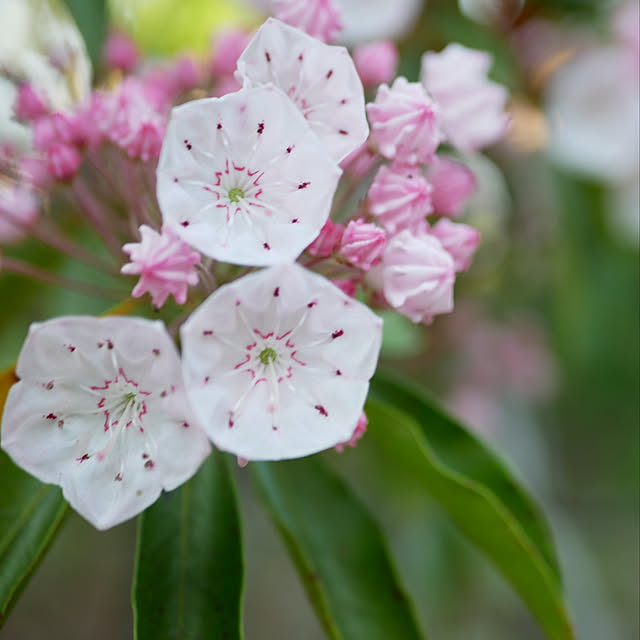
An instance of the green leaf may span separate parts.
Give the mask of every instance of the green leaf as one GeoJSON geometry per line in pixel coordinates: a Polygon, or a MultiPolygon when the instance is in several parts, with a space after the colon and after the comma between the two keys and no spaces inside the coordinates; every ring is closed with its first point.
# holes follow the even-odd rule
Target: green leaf
{"type": "Polygon", "coordinates": [[[382,640],[397,639],[409,640],[421,637],[406,595],[399,585],[389,561],[380,531],[370,515],[351,493],[344,483],[317,458],[274,463],[252,463],[251,467],[263,501],[283,536],[297,567],[304,586],[322,624],[331,638],[350,640],[382,640]]]}
{"type": "Polygon", "coordinates": [[[100,65],[102,49],[106,35],[108,18],[107,11],[106,0],[64,0],[78,27],[83,37],[94,69],[97,69],[100,65]]]}
{"type": "Polygon", "coordinates": [[[134,615],[134,637],[138,640],[178,640],[217,639],[232,640],[241,638],[241,622],[240,615],[243,571],[240,526],[234,487],[225,456],[214,451],[196,475],[187,484],[163,496],[140,516],[132,596],[134,615]]]}
{"type": "Polygon", "coordinates": [[[59,489],[42,483],[22,471],[13,464],[6,454],[0,452],[0,485],[3,489],[0,493],[0,627],[4,623],[8,614],[28,580],[47,550],[59,528],[67,509],[67,505],[59,489]]]}
{"type": "Polygon", "coordinates": [[[419,392],[378,374],[372,383],[370,398],[366,409],[369,420],[368,438],[373,440],[381,458],[395,473],[402,474],[420,487],[433,498],[467,537],[488,556],[521,596],[550,639],[567,640],[573,637],[561,590],[559,572],[547,526],[535,506],[493,454],[469,433],[439,410],[419,392]],[[384,403],[391,403],[402,410],[393,408],[384,403]]]}

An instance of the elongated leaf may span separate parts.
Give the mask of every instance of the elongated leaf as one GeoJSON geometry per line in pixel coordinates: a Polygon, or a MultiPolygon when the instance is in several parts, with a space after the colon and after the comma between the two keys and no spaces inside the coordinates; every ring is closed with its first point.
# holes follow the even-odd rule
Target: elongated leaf
{"type": "Polygon", "coordinates": [[[0,453],[0,534],[0,627],[4,622],[10,610],[53,539],[67,510],[67,504],[63,499],[60,489],[45,485],[18,469],[4,453],[0,453]]]}
{"type": "Polygon", "coordinates": [[[461,531],[487,555],[519,593],[549,638],[553,640],[570,640],[573,635],[564,603],[551,543],[544,524],[531,502],[490,452],[454,422],[414,391],[409,391],[388,379],[378,379],[372,386],[367,412],[370,421],[368,437],[374,441],[384,462],[422,487],[445,511],[461,531]],[[392,408],[380,402],[383,397],[385,401],[393,400],[402,410],[392,408]]]}
{"type": "Polygon", "coordinates": [[[138,640],[232,640],[240,638],[240,615],[243,572],[239,520],[234,489],[227,464],[222,454],[214,452],[190,481],[181,487],[164,495],[140,516],[132,597],[134,616],[134,637],[138,640]]]}
{"type": "Polygon", "coordinates": [[[379,529],[369,514],[337,476],[315,457],[302,460],[273,463],[251,463],[254,477],[266,507],[283,535],[317,615],[330,637],[348,640],[385,640],[394,639],[411,640],[420,637],[410,605],[392,570],[379,529]]]}
{"type": "Polygon", "coordinates": [[[417,422],[429,447],[442,465],[447,469],[486,488],[498,498],[510,512],[541,555],[558,582],[560,582],[560,572],[549,528],[542,513],[493,452],[478,439],[439,408],[424,390],[405,384],[401,384],[385,374],[377,373],[372,383],[370,397],[389,405],[399,408],[417,422]]]}

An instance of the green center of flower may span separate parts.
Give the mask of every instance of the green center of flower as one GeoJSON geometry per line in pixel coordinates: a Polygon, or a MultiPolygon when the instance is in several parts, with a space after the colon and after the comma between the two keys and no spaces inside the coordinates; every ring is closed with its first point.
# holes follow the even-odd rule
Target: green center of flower
{"type": "Polygon", "coordinates": [[[265,347],[259,355],[259,358],[263,365],[267,365],[271,362],[275,361],[277,357],[277,353],[274,349],[270,347],[265,347]]]}
{"type": "Polygon", "coordinates": [[[244,194],[243,190],[238,187],[233,187],[235,188],[230,189],[228,193],[228,198],[230,202],[237,203],[240,199],[244,198],[244,194]]]}

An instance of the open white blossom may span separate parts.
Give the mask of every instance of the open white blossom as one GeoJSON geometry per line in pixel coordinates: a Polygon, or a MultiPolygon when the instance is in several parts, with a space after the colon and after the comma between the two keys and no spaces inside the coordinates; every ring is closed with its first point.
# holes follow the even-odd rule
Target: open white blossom
{"type": "Polygon", "coordinates": [[[327,45],[301,31],[278,20],[270,18],[263,24],[238,60],[237,78],[245,87],[272,84],[280,88],[293,101],[334,159],[338,162],[360,146],[367,138],[369,131],[364,108],[364,90],[353,61],[344,47],[327,45]]]}
{"type": "Polygon", "coordinates": [[[295,264],[269,268],[246,276],[218,289],[192,315],[181,329],[184,373],[187,392],[200,422],[216,446],[248,460],[272,460],[305,456],[349,440],[358,422],[378,357],[382,334],[382,320],[361,303],[347,296],[328,280],[295,264]]]}
{"type": "Polygon", "coordinates": [[[210,444],[195,420],[184,394],[180,360],[174,344],[161,322],[123,317],[100,318],[69,316],[32,325],[17,362],[16,373],[20,380],[9,391],[2,422],[2,447],[17,464],[42,481],[60,485],[71,506],[98,529],[106,529],[133,517],[155,501],[163,489],[172,490],[192,476],[210,451],[210,444]]]}
{"type": "Polygon", "coordinates": [[[243,90],[217,98],[194,100],[173,109],[162,148],[157,174],[157,194],[165,225],[205,255],[230,263],[263,266],[293,261],[318,234],[328,217],[332,199],[341,171],[289,99],[277,87],[270,86],[243,90]]]}

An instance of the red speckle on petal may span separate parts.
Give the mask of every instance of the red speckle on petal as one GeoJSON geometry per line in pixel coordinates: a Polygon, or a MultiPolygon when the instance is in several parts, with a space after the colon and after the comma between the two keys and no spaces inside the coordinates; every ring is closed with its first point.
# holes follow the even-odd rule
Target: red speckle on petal
{"type": "Polygon", "coordinates": [[[328,417],[328,414],[325,408],[321,405],[315,405],[315,407],[314,407],[322,416],[327,417],[328,417]]]}
{"type": "Polygon", "coordinates": [[[298,223],[299,219],[298,218],[294,218],[291,222],[293,224],[298,223]]]}
{"type": "Polygon", "coordinates": [[[192,148],[192,146],[186,138],[184,141],[184,143],[185,145],[188,150],[191,150],[192,148]]]}
{"type": "Polygon", "coordinates": [[[76,347],[72,345],[66,345],[66,344],[62,346],[64,346],[66,347],[68,351],[72,353],[75,351],[76,347]]]}
{"type": "Polygon", "coordinates": [[[338,132],[343,135],[348,135],[348,131],[344,130],[345,129],[340,129],[338,132]]]}
{"type": "Polygon", "coordinates": [[[339,376],[343,375],[342,374],[341,370],[337,369],[336,371],[336,375],[339,376]]]}
{"type": "Polygon", "coordinates": [[[122,475],[123,474],[119,473],[115,476],[114,481],[122,482],[121,481],[123,480],[122,475]]]}
{"type": "Polygon", "coordinates": [[[280,288],[278,287],[277,286],[274,290],[274,294],[273,292],[274,297],[278,297],[279,295],[280,288]]]}
{"type": "Polygon", "coordinates": [[[160,354],[160,353],[159,349],[155,348],[151,350],[153,351],[152,352],[155,356],[159,356],[160,354]]]}
{"type": "Polygon", "coordinates": [[[45,383],[43,384],[43,388],[47,390],[52,390],[54,387],[54,381],[52,380],[45,383]]]}
{"type": "Polygon", "coordinates": [[[269,244],[265,242],[263,245],[263,248],[267,250],[270,250],[271,248],[269,244]]]}
{"type": "Polygon", "coordinates": [[[155,463],[151,460],[147,460],[144,465],[145,468],[148,469],[152,469],[155,465],[155,463]]]}
{"type": "Polygon", "coordinates": [[[82,462],[89,459],[90,457],[88,453],[84,453],[80,458],[76,458],[76,461],[81,462],[82,462]]]}
{"type": "Polygon", "coordinates": [[[57,415],[53,414],[54,413],[50,413],[44,417],[48,420],[55,420],[57,419],[57,415]]]}
{"type": "Polygon", "coordinates": [[[213,334],[213,331],[211,330],[203,330],[203,336],[209,336],[213,334]]]}
{"type": "Polygon", "coordinates": [[[286,151],[289,155],[291,153],[294,147],[293,146],[293,145],[286,147],[286,151]]]}
{"type": "Polygon", "coordinates": [[[265,57],[267,62],[271,62],[271,57],[268,51],[265,51],[265,57]]]}
{"type": "Polygon", "coordinates": [[[180,222],[181,226],[185,227],[185,228],[189,226],[189,222],[185,220],[185,221],[180,222]]]}
{"type": "Polygon", "coordinates": [[[327,80],[328,79],[333,75],[333,70],[329,70],[326,76],[327,80]]]}
{"type": "Polygon", "coordinates": [[[303,53],[300,53],[298,56],[298,60],[301,61],[303,60],[303,53]]]}
{"type": "Polygon", "coordinates": [[[331,335],[332,339],[335,339],[343,335],[344,333],[344,331],[342,329],[334,331],[331,335]]]}
{"type": "Polygon", "coordinates": [[[190,426],[188,422],[184,421],[182,424],[182,427],[185,428],[189,428],[190,426]]]}
{"type": "Polygon", "coordinates": [[[262,134],[264,130],[264,122],[260,122],[258,125],[257,129],[257,133],[260,134],[262,134]]]}
{"type": "Polygon", "coordinates": [[[305,189],[308,185],[309,187],[310,183],[309,181],[305,181],[305,182],[300,183],[297,188],[300,190],[301,189],[305,189]]]}
{"type": "Polygon", "coordinates": [[[308,308],[312,308],[313,307],[317,304],[317,300],[310,301],[307,305],[308,308]]]}

